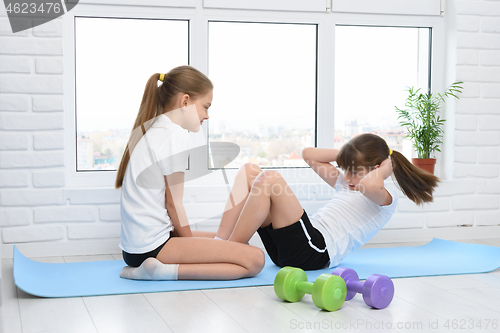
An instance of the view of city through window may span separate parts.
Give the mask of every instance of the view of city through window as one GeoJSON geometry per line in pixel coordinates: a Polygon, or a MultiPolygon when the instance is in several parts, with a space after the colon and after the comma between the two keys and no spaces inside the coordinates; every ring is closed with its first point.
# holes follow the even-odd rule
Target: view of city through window
{"type": "MultiPolygon", "coordinates": [[[[316,92],[317,26],[309,24],[284,24],[228,22],[209,22],[209,76],[214,84],[214,100],[209,111],[208,142],[229,142],[237,144],[241,149],[239,155],[226,168],[236,168],[247,162],[252,162],[264,167],[305,167],[300,153],[304,148],[314,146],[316,141],[316,92]]],[[[77,171],[117,169],[135,120],[145,84],[150,75],[188,63],[188,21],[76,18],[77,128],[77,171]],[[160,45],[144,41],[145,31],[172,39],[160,45]],[[158,51],[158,46],[181,45],[173,51],[167,47],[158,51]],[[136,69],[128,66],[131,62],[141,63],[136,69]],[[162,30],[176,31],[176,34],[163,34],[162,30]],[[100,53],[86,51],[95,49],[97,44],[100,53]],[[156,51],[151,52],[151,43],[156,51]]],[[[412,147],[398,121],[394,106],[403,107],[407,88],[411,86],[421,87],[425,92],[429,84],[429,56],[430,28],[420,28],[337,26],[335,34],[335,135],[333,147],[338,148],[358,133],[371,132],[384,137],[392,148],[411,156],[412,147]]]]}
{"type": "Polygon", "coordinates": [[[166,72],[176,66],[188,64],[189,40],[188,20],[132,19],[76,17],[75,26],[76,83],[77,171],[96,170],[117,170],[124,150],[137,115],[146,83],[150,76],[155,73],[166,72]]]}
{"type": "Polygon", "coordinates": [[[237,158],[226,167],[236,168],[247,162],[256,163],[263,167],[290,167],[307,166],[300,155],[304,148],[314,146],[316,137],[316,92],[317,26],[308,24],[288,24],[225,22],[209,22],[209,75],[214,84],[214,103],[210,111],[209,128],[209,142],[223,141],[232,142],[240,146],[241,150],[237,158]]]}
{"type": "Polygon", "coordinates": [[[229,129],[226,122],[222,121],[214,124],[210,124],[210,135],[209,137],[211,142],[232,142],[237,144],[240,148],[240,153],[236,159],[226,166],[228,168],[236,168],[245,163],[254,163],[264,167],[302,167],[306,165],[301,155],[302,150],[307,147],[314,147],[315,143],[315,132],[314,128],[308,128],[266,125],[256,126],[253,128],[244,129],[236,127],[229,129]]]}

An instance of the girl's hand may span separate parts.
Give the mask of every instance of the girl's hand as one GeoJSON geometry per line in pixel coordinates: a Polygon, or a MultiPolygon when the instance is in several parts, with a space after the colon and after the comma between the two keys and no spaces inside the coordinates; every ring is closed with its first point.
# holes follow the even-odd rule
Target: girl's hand
{"type": "Polygon", "coordinates": [[[390,176],[393,172],[391,159],[389,158],[382,162],[379,166],[377,166],[364,177],[360,182],[360,184],[363,189],[362,194],[373,202],[381,206],[391,205],[392,201],[392,198],[388,191],[384,188],[384,180],[390,176]]]}
{"type": "Polygon", "coordinates": [[[380,176],[384,179],[388,178],[393,172],[392,162],[391,158],[387,158],[380,164],[379,171],[381,174],[380,176]]]}

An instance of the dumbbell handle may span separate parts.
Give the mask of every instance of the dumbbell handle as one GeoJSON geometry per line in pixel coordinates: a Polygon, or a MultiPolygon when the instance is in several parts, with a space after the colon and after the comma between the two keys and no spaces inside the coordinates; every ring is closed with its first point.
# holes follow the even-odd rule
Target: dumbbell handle
{"type": "Polygon", "coordinates": [[[355,281],[349,280],[347,281],[346,282],[347,290],[362,294],[364,282],[360,281],[355,281]]]}
{"type": "Polygon", "coordinates": [[[296,284],[296,290],[309,294],[312,294],[313,284],[312,282],[304,281],[298,281],[296,284]]]}
{"type": "MultiPolygon", "coordinates": [[[[313,287],[314,283],[313,282],[303,281],[298,281],[296,284],[296,290],[309,294],[313,295],[313,287]]],[[[342,294],[342,290],[340,288],[336,288],[331,296],[335,299],[340,299],[342,294]]]]}

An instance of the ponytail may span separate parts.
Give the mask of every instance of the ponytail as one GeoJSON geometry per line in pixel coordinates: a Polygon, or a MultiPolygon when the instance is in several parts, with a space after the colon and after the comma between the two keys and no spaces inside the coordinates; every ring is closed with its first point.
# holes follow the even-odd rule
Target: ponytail
{"type": "Polygon", "coordinates": [[[414,166],[404,155],[397,151],[392,151],[388,146],[385,140],[379,136],[371,133],[364,133],[353,138],[340,149],[336,160],[339,167],[347,171],[349,167],[362,166],[370,168],[380,164],[390,155],[393,169],[393,173],[400,188],[405,195],[411,200],[419,205],[433,200],[432,194],[440,179],[428,172],[414,166]]]}
{"type": "Polygon", "coordinates": [[[432,174],[419,168],[414,166],[404,155],[394,150],[391,155],[391,160],[393,168],[393,173],[400,188],[407,197],[418,205],[428,202],[434,201],[432,195],[439,182],[439,178],[432,174]]]}
{"type": "Polygon", "coordinates": [[[156,118],[164,113],[165,109],[173,108],[174,98],[180,93],[188,94],[192,99],[196,99],[197,97],[206,93],[213,88],[213,84],[207,76],[200,71],[190,66],[179,66],[164,74],[155,73],[149,79],[146,84],[140,107],[130,137],[123,154],[117,173],[115,184],[115,188],[119,188],[122,186],[125,173],[132,152],[139,141],[146,132],[154,123],[156,118]],[[163,83],[158,88],[158,82],[160,78],[163,83]]]}

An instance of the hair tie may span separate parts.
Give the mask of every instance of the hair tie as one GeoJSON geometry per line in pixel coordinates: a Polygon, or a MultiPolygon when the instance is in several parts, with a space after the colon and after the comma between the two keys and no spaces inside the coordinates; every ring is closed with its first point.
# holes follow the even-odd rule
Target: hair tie
{"type": "Polygon", "coordinates": [[[163,82],[164,80],[165,74],[161,73],[163,74],[160,74],[159,80],[163,82]]]}
{"type": "Polygon", "coordinates": [[[389,149],[389,156],[391,156],[393,152],[393,151],[390,147],[389,149]]]}

